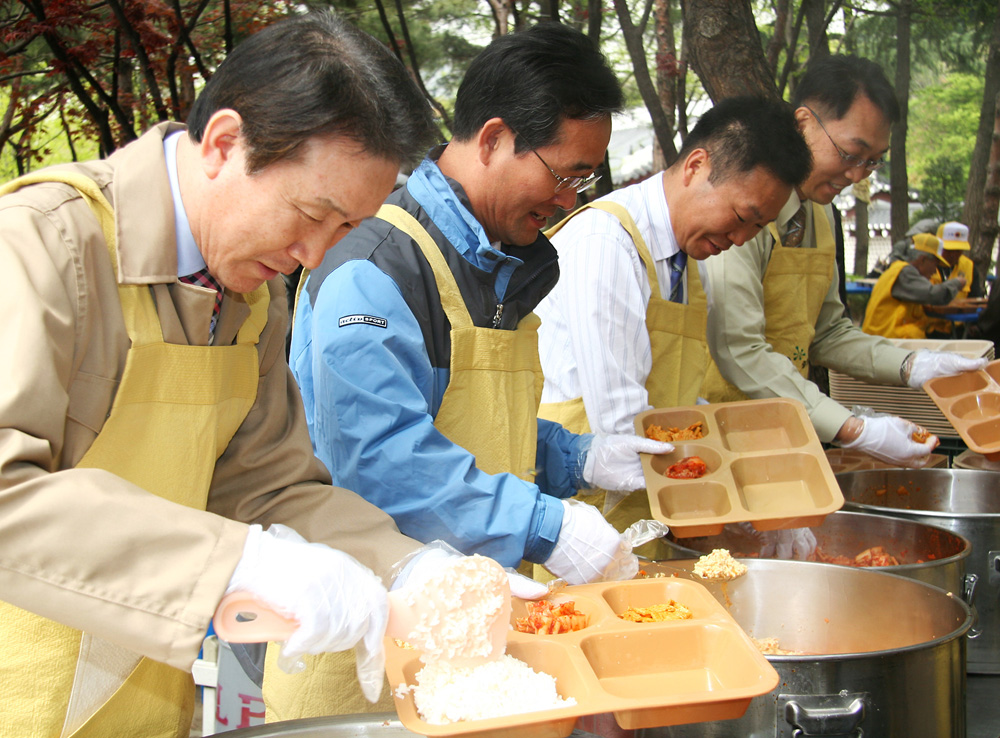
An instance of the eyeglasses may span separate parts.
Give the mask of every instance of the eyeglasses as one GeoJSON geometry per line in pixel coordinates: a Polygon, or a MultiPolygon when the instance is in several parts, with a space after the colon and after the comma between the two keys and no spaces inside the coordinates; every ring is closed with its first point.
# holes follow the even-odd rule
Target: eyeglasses
{"type": "Polygon", "coordinates": [[[813,116],[817,122],[837,151],[842,161],[847,167],[854,168],[862,168],[870,172],[876,171],[882,168],[887,164],[887,160],[883,157],[876,160],[868,159],[855,155],[849,154],[840,147],[834,140],[825,127],[820,117],[809,106],[804,106],[813,116]]]}
{"type": "Polygon", "coordinates": [[[587,189],[600,179],[601,175],[596,172],[584,177],[578,176],[568,177],[564,177],[555,172],[538,153],[535,149],[530,149],[557,181],[555,189],[555,193],[560,193],[571,189],[579,193],[587,189]]]}

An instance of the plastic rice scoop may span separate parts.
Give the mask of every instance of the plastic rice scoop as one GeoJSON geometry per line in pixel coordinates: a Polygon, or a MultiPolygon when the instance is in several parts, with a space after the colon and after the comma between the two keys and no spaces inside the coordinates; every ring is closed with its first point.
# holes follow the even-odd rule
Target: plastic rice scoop
{"type": "MultiPolygon", "coordinates": [[[[450,559],[417,577],[411,576],[401,588],[388,594],[388,622],[386,635],[420,650],[424,661],[447,661],[459,666],[471,666],[502,657],[504,653],[510,624],[511,607],[508,575],[498,563],[486,557],[475,555],[450,559]]],[[[214,628],[219,637],[230,642],[285,641],[299,625],[296,620],[281,615],[248,593],[234,591],[222,599],[213,619],[214,628]]]]}

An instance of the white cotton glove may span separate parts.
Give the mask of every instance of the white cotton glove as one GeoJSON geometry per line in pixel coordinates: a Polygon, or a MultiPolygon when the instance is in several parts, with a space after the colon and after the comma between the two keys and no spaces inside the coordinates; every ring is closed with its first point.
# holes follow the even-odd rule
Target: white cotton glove
{"type": "Polygon", "coordinates": [[[862,430],[854,441],[840,444],[844,449],[857,449],[888,463],[907,467],[920,468],[928,462],[929,455],[938,444],[938,437],[931,435],[923,444],[912,440],[912,434],[919,429],[916,425],[900,417],[881,415],[873,417],[861,417],[863,424],[862,430]]]}
{"type": "Polygon", "coordinates": [[[760,532],[760,539],[763,544],[759,553],[761,558],[766,558],[806,560],[816,551],[817,541],[811,529],[803,528],[777,530],[760,532]]]}
{"type": "Polygon", "coordinates": [[[589,484],[602,489],[614,491],[630,491],[645,488],[644,476],[639,453],[663,454],[672,452],[674,448],[672,444],[632,435],[622,434],[615,435],[595,434],[585,460],[583,477],[589,484]]]}
{"type": "Polygon", "coordinates": [[[248,592],[279,613],[298,620],[299,626],[283,645],[279,664],[288,671],[303,669],[301,655],[342,651],[355,647],[358,679],[368,701],[377,702],[384,678],[384,652],[382,644],[388,617],[387,591],[377,576],[348,554],[318,543],[309,543],[292,529],[282,525],[272,525],[266,532],[258,525],[252,525],[240,560],[227,587],[227,592],[240,591],[248,592]]]}
{"type": "Polygon", "coordinates": [[[930,379],[983,369],[989,361],[985,358],[968,358],[955,353],[924,350],[915,351],[910,362],[910,367],[906,379],[908,386],[918,389],[922,388],[923,384],[930,379]]]}
{"type": "Polygon", "coordinates": [[[609,576],[618,579],[631,579],[638,573],[638,559],[632,552],[631,547],[594,506],[575,500],[562,500],[564,514],[559,536],[550,556],[543,564],[548,570],[571,585],[603,580],[609,576]]]}

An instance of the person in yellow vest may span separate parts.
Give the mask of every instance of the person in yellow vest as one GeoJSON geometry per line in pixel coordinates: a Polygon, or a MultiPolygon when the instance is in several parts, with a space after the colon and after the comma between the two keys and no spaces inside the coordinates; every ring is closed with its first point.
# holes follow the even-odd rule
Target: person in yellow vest
{"type": "Polygon", "coordinates": [[[283,354],[287,307],[280,273],[318,265],[326,250],[379,206],[392,189],[401,164],[418,158],[434,135],[427,104],[400,62],[377,41],[328,13],[285,19],[246,39],[218,68],[183,125],[164,122],[104,160],[48,168],[9,183],[0,192],[0,265],[7,281],[0,302],[5,324],[0,399],[0,682],[3,686],[0,735],[39,738],[177,738],[189,736],[195,693],[191,670],[214,612],[226,591],[244,590],[300,623],[286,643],[288,655],[360,648],[356,674],[372,698],[383,683],[382,642],[387,617],[386,588],[397,564],[424,547],[400,533],[389,515],[351,491],[331,486],[329,473],[312,452],[302,406],[283,354]]]}
{"type": "MultiPolygon", "coordinates": [[[[811,157],[787,103],[752,97],[727,98],[703,115],[687,136],[676,161],[663,172],[590,203],[546,233],[559,252],[561,275],[558,284],[538,306],[540,357],[545,378],[539,415],[576,432],[634,433],[634,416],[650,408],[695,405],[706,368],[705,322],[708,308],[700,274],[704,260],[754,237],[780,211],[793,189],[809,173],[811,157]]],[[[643,493],[612,492],[587,496],[586,501],[603,508],[606,517],[620,532],[637,520],[651,518],[647,496],[643,493]]]]}
{"type": "Polygon", "coordinates": [[[792,101],[798,125],[812,152],[813,168],[807,180],[796,188],[776,220],[751,241],[705,262],[710,292],[715,297],[708,314],[707,335],[712,359],[701,394],[712,403],[749,398],[786,397],[802,401],[821,441],[860,450],[895,465],[922,466],[938,442],[933,436],[923,443],[912,441],[913,424],[897,417],[861,417],[826,395],[808,377],[811,362],[867,381],[919,387],[929,378],[980,368],[986,361],[969,359],[952,353],[907,350],[862,332],[845,314],[836,269],[831,201],[845,188],[884,166],[891,124],[900,115],[894,92],[881,69],[874,62],[849,55],[830,55],[812,61],[796,89],[792,101]]]}
{"type": "Polygon", "coordinates": [[[947,267],[948,263],[943,256],[943,245],[941,239],[931,234],[919,234],[913,238],[914,245],[906,260],[898,260],[892,263],[879,278],[874,286],[866,308],[862,329],[867,334],[889,338],[925,339],[930,320],[923,309],[923,305],[943,305],[951,302],[966,283],[963,274],[942,283],[934,284],[931,279],[942,265],[947,267]]]}
{"type": "MultiPolygon", "coordinates": [[[[536,417],[542,382],[537,349],[538,318],[531,312],[558,278],[557,253],[539,230],[558,209],[572,209],[579,192],[593,183],[610,137],[612,115],[624,102],[619,83],[591,39],[564,24],[545,24],[494,39],[471,64],[457,92],[452,141],[434,149],[378,213],[340,243],[306,279],[296,307],[290,361],[304,398],[315,450],[341,483],[356,489],[392,515],[403,532],[420,540],[444,539],[464,553],[483,552],[510,568],[525,561],[542,565],[572,584],[638,571],[638,561],[595,507],[565,500],[584,487],[634,489],[644,486],[639,452],[666,453],[673,447],[630,434],[578,435],[536,417]]],[[[289,678],[272,668],[264,676],[264,697],[269,712],[288,718],[329,713],[336,673],[324,674],[329,657],[320,657],[302,679],[289,678]]]]}
{"type": "Polygon", "coordinates": [[[944,270],[946,278],[937,269],[931,280],[938,284],[946,279],[954,279],[961,275],[965,283],[955,298],[976,297],[982,296],[982,290],[977,288],[974,277],[974,265],[971,259],[966,255],[971,249],[968,237],[968,227],[958,222],[947,222],[940,225],[937,231],[937,237],[942,243],[942,250],[941,255],[946,263],[944,270]],[[977,289],[977,294],[972,294],[973,289],[977,289]]]}

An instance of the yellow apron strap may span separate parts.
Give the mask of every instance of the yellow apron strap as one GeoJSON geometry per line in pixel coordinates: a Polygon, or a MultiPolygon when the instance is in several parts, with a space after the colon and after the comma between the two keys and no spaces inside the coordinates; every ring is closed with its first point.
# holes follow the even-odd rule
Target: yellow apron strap
{"type": "MultiPolygon", "coordinates": [[[[47,170],[25,175],[6,184],[0,190],[0,195],[7,194],[28,185],[51,182],[59,182],[74,187],[89,206],[100,224],[106,243],[116,281],[118,276],[117,239],[113,209],[95,181],[81,173],[55,170],[47,170]]],[[[119,285],[118,289],[128,334],[133,345],[143,345],[162,341],[162,332],[148,287],[141,285],[119,285]]]]}
{"type": "Polygon", "coordinates": [[[432,269],[440,296],[442,306],[453,328],[457,329],[473,327],[472,321],[453,274],[438,246],[427,232],[412,215],[396,205],[384,204],[377,213],[376,217],[389,223],[406,234],[417,243],[432,269]]]}

